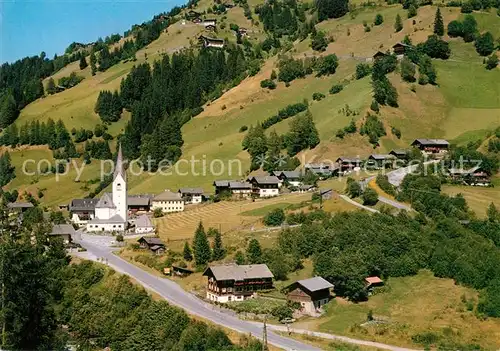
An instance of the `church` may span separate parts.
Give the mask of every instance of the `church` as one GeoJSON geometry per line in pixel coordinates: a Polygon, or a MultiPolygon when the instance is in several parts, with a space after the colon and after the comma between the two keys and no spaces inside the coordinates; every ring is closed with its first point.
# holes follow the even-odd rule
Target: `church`
{"type": "Polygon", "coordinates": [[[123,163],[122,149],[120,144],[113,177],[112,190],[112,194],[104,193],[103,195],[95,205],[95,214],[93,218],[87,222],[87,232],[99,232],[103,231],[108,232],[122,232],[127,229],[128,221],[127,191],[126,174],[123,163]]]}

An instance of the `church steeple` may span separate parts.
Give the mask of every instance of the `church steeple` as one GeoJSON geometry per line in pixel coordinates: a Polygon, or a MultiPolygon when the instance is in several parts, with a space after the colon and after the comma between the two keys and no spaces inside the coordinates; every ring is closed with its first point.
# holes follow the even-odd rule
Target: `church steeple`
{"type": "Polygon", "coordinates": [[[120,143],[119,146],[117,158],[114,173],[113,179],[117,179],[116,178],[119,173],[125,181],[126,177],[126,173],[124,169],[123,163],[122,148],[120,143]]]}

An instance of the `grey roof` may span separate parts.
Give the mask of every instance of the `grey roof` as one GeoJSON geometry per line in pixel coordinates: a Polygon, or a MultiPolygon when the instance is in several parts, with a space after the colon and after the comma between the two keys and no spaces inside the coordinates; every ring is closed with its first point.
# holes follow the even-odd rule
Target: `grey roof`
{"type": "Polygon", "coordinates": [[[280,183],[279,179],[275,176],[255,176],[247,178],[250,181],[254,181],[258,184],[278,184],[280,183]]]}
{"type": "Polygon", "coordinates": [[[272,278],[274,277],[272,273],[266,264],[242,265],[238,265],[232,264],[230,265],[226,265],[212,266],[207,268],[203,274],[204,276],[210,270],[213,274],[216,280],[229,280],[242,281],[246,279],[265,278],[272,278]]]}
{"type": "Polygon", "coordinates": [[[31,208],[35,206],[32,203],[28,202],[12,202],[7,205],[8,208],[31,208]]]}
{"type": "Polygon", "coordinates": [[[397,43],[393,45],[393,49],[396,46],[401,46],[411,48],[413,48],[413,45],[406,44],[401,42],[397,42],[397,43]]]}
{"type": "Polygon", "coordinates": [[[139,242],[144,240],[148,245],[154,245],[165,246],[165,245],[161,239],[156,237],[142,237],[137,241],[139,242]]]}
{"type": "Polygon", "coordinates": [[[338,158],[337,161],[338,162],[355,163],[360,163],[363,161],[358,157],[346,157],[342,156],[338,158]]]}
{"type": "Polygon", "coordinates": [[[153,251],[157,251],[159,249],[164,249],[164,246],[160,245],[155,245],[153,246],[152,246],[149,248],[153,251]]]}
{"type": "Polygon", "coordinates": [[[125,220],[119,215],[117,214],[108,219],[104,219],[94,218],[87,223],[91,224],[120,224],[125,223],[125,220]]]}
{"type": "Polygon", "coordinates": [[[72,225],[68,224],[57,224],[55,225],[54,225],[50,234],[48,235],[74,235],[76,231],[75,230],[72,225]]]}
{"type": "Polygon", "coordinates": [[[100,199],[95,206],[95,208],[116,208],[116,207],[113,202],[111,194],[107,193],[104,193],[102,197],[100,199]]]}
{"type": "Polygon", "coordinates": [[[450,174],[456,174],[469,175],[474,173],[479,170],[481,170],[481,168],[480,166],[476,166],[469,169],[457,168],[450,168],[449,171],[450,174]]]}
{"type": "Polygon", "coordinates": [[[182,199],[181,195],[179,193],[175,193],[168,190],[165,191],[155,196],[152,200],[153,201],[181,201],[182,199]]]}
{"type": "Polygon", "coordinates": [[[319,277],[315,277],[307,279],[297,281],[296,283],[302,286],[308,290],[308,291],[312,292],[325,289],[333,288],[334,286],[326,280],[324,278],[317,276],[319,277]]]}
{"type": "Polygon", "coordinates": [[[204,193],[203,188],[199,187],[194,187],[190,188],[188,187],[184,187],[186,188],[181,188],[177,191],[182,194],[200,195],[204,193]]]}
{"type": "Polygon", "coordinates": [[[229,184],[229,188],[232,189],[251,189],[252,187],[252,185],[250,183],[241,181],[230,181],[229,184]]]}
{"type": "Polygon", "coordinates": [[[405,155],[406,155],[407,151],[408,150],[402,149],[395,149],[391,150],[390,154],[405,155]]]}
{"type": "Polygon", "coordinates": [[[92,211],[94,210],[96,205],[99,200],[99,199],[92,198],[94,199],[86,198],[88,199],[73,199],[69,207],[70,207],[70,211],[92,211]]]}
{"type": "Polygon", "coordinates": [[[417,144],[426,145],[437,145],[448,146],[449,144],[450,143],[446,140],[442,139],[417,139],[411,144],[413,145],[417,144]]]}
{"type": "Polygon", "coordinates": [[[291,179],[297,179],[301,178],[301,172],[299,171],[273,171],[272,174],[274,176],[279,177],[283,176],[284,178],[291,179]]]}
{"type": "Polygon", "coordinates": [[[308,190],[314,188],[315,188],[315,186],[310,184],[303,184],[299,186],[299,189],[304,190],[308,190]]]}
{"type": "Polygon", "coordinates": [[[149,206],[152,198],[154,197],[154,195],[148,194],[143,194],[139,195],[129,195],[127,198],[127,205],[130,206],[149,206]]]}
{"type": "Polygon", "coordinates": [[[146,214],[140,216],[136,219],[135,224],[136,228],[143,227],[147,228],[149,227],[153,227],[152,223],[150,219],[146,214]]]}
{"type": "Polygon", "coordinates": [[[371,154],[369,157],[369,159],[379,160],[392,159],[394,158],[394,156],[389,154],[371,154]]]}
{"type": "Polygon", "coordinates": [[[212,184],[217,187],[229,187],[230,182],[234,182],[234,180],[217,180],[212,184]]]}
{"type": "Polygon", "coordinates": [[[331,190],[333,189],[326,188],[321,189],[319,191],[321,196],[322,195],[326,194],[333,191],[331,190]]]}

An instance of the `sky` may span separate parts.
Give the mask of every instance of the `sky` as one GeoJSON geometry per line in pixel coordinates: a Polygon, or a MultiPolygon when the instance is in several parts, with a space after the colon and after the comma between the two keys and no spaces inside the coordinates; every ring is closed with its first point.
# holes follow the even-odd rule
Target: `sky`
{"type": "Polygon", "coordinates": [[[103,0],[0,0],[0,63],[7,62],[12,62],[23,57],[37,55],[44,51],[51,59],[55,53],[62,54],[67,46],[74,41],[83,43],[96,41],[98,37],[104,37],[113,33],[118,33],[122,35],[124,31],[130,29],[131,25],[138,24],[151,19],[155,15],[169,10],[174,6],[187,2],[183,0],[123,0],[119,1],[103,0]]]}

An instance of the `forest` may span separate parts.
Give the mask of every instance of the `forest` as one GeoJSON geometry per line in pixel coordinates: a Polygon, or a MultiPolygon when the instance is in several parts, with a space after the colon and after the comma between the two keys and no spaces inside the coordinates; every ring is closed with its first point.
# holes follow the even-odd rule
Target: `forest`
{"type": "MultiPolygon", "coordinates": [[[[108,347],[114,350],[228,350],[255,351],[263,349],[259,341],[243,336],[239,345],[235,345],[221,329],[193,320],[183,311],[170,305],[165,301],[155,301],[143,288],[131,283],[129,278],[101,265],[87,261],[71,264],[60,240],[48,237],[51,223],[44,218],[42,209],[36,206],[28,210],[20,224],[9,222],[5,205],[0,206],[1,243],[0,258],[2,265],[0,272],[2,312],[0,316],[2,349],[23,350],[66,350],[68,344],[76,344],[82,350],[96,350],[108,347]]],[[[57,222],[57,212],[48,217],[57,222]]]]}

